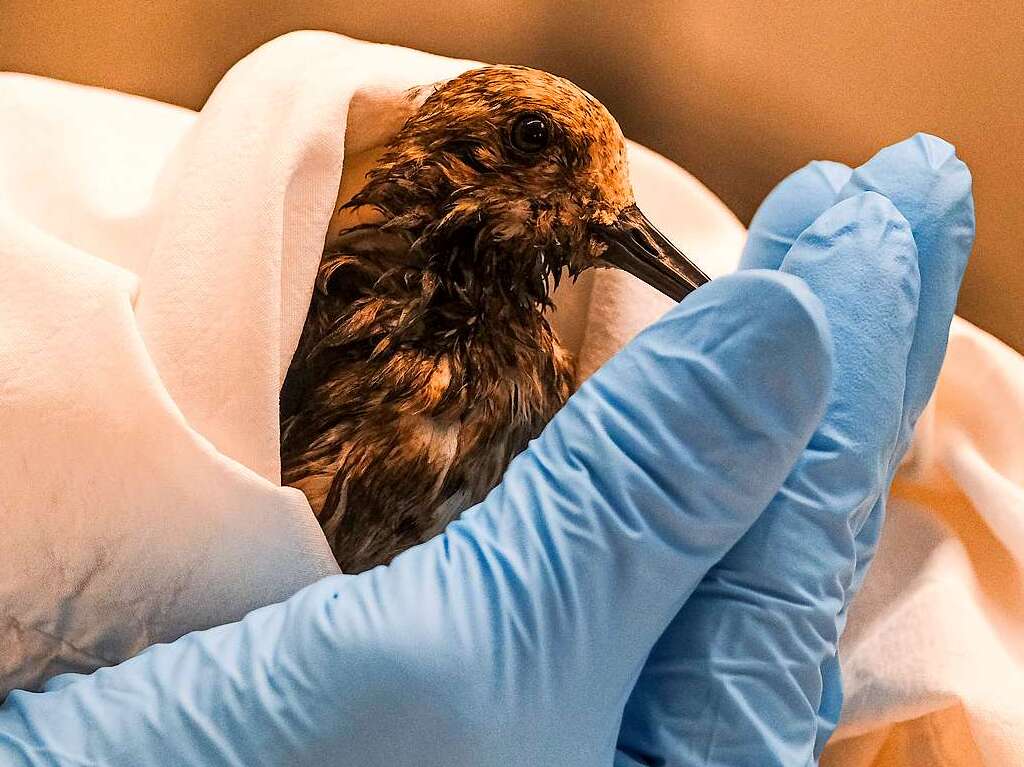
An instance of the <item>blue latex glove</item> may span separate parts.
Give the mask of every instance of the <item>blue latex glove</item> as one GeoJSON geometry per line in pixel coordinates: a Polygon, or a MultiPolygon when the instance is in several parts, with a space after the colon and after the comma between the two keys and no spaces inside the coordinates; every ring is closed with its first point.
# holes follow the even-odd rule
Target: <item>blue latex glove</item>
{"type": "Polygon", "coordinates": [[[701,289],[640,336],[586,383],[525,453],[514,461],[500,487],[441,536],[398,557],[388,568],[322,580],[283,603],[253,612],[238,623],[196,633],[89,676],[59,676],[44,693],[13,692],[0,711],[0,763],[7,765],[245,765],[416,765],[554,765],[611,765],[624,705],[650,649],[707,570],[734,545],[781,486],[823,413],[831,378],[831,343],[821,302],[793,275],[761,270],[726,277],[701,289]]]}
{"type": "Polygon", "coordinates": [[[800,276],[824,300],[835,340],[835,383],[825,417],[795,469],[757,523],[702,582],[653,651],[627,707],[620,739],[619,765],[804,765],[814,763],[838,720],[842,694],[836,648],[850,600],[860,586],[878,541],[889,484],[936,382],[960,283],[973,240],[974,218],[970,173],[949,144],[930,136],[920,135],[883,151],[856,171],[835,163],[814,163],[785,180],[767,199],[753,221],[743,259],[745,268],[769,268],[800,276]]]}
{"type": "MultiPolygon", "coordinates": [[[[393,567],[363,576],[325,580],[286,603],[254,613],[239,624],[196,634],[89,677],[58,679],[44,695],[13,694],[0,715],[0,743],[28,763],[101,764],[299,764],[335,761],[358,764],[608,764],[625,698],[651,645],[706,571],[743,534],[775,491],[817,420],[828,388],[827,340],[820,310],[799,279],[757,272],[724,279],[698,292],[595,376],[511,470],[501,488],[440,538],[400,557],[393,567]]],[[[639,707],[631,703],[616,758],[627,764],[645,743],[636,736],[639,707]]],[[[650,680],[658,678],[657,650],[633,699],[655,701],[650,680]]],[[[847,210],[852,226],[880,223],[869,206],[847,210]]],[[[651,707],[647,731],[670,729],[674,719],[651,707]]],[[[690,748],[708,750],[708,734],[697,732],[690,748]]],[[[831,317],[844,298],[822,294],[831,317]]],[[[744,761],[758,763],[760,741],[752,743],[744,761]]],[[[671,674],[655,692],[678,693],[671,674]]],[[[883,243],[894,265],[900,248],[883,243]]]]}

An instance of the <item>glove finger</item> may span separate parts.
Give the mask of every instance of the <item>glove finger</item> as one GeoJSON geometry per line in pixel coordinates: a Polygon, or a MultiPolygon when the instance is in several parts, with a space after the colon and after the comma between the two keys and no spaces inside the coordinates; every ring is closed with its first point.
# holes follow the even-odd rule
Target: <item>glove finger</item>
{"type": "Polygon", "coordinates": [[[864,494],[870,505],[854,514],[850,521],[858,527],[882,490],[899,431],[909,352],[916,322],[920,287],[917,251],[909,223],[887,198],[872,191],[840,201],[806,230],[783,262],[782,271],[799,275],[824,302],[835,345],[835,382],[825,419],[812,440],[833,453],[828,458],[835,468],[843,467],[837,481],[864,494]]]}
{"type": "Polygon", "coordinates": [[[740,269],[763,268],[777,270],[798,236],[824,212],[835,203],[838,192],[850,178],[851,169],[840,163],[828,161],[814,161],[793,173],[778,184],[762,203],[751,222],[740,263],[740,269]]]}
{"type": "Polygon", "coordinates": [[[908,367],[903,430],[900,441],[905,445],[917,420],[931,396],[944,356],[951,322],[961,281],[973,243],[975,224],[971,174],[966,165],[958,158],[952,145],[936,137],[921,133],[901,143],[885,148],[853,173],[838,197],[843,199],[873,190],[889,198],[910,223],[920,256],[921,291],[919,316],[908,367]]]}
{"type": "Polygon", "coordinates": [[[837,615],[844,603],[855,562],[853,524],[873,505],[883,484],[898,429],[907,359],[915,319],[918,287],[915,247],[908,223],[883,196],[870,193],[838,203],[801,234],[781,267],[803,278],[822,299],[835,337],[835,377],[828,411],[793,472],[763,514],[731,551],[711,570],[653,650],[627,708],[619,746],[623,752],[668,765],[805,764],[810,760],[821,695],[820,664],[835,652],[837,615]]]}
{"type": "MultiPolygon", "coordinates": [[[[975,227],[971,172],[956,156],[953,145],[928,134],[918,134],[908,140],[884,149],[855,171],[839,195],[843,199],[872,189],[889,197],[909,221],[918,247],[921,282],[917,323],[909,355],[901,427],[884,490],[863,524],[856,528],[856,569],[838,622],[841,635],[850,602],[859,591],[874,555],[883,524],[889,484],[912,438],[914,426],[932,394],[942,364],[959,287],[972,245],[975,227]]],[[[835,656],[822,664],[824,691],[814,754],[819,755],[838,723],[842,701],[841,668],[835,656]]]]}

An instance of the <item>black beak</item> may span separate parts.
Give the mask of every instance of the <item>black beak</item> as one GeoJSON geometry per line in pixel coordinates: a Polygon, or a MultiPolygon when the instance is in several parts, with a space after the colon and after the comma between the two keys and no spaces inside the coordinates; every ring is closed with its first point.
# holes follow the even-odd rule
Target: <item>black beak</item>
{"type": "Polygon", "coordinates": [[[623,210],[613,224],[594,227],[594,234],[608,246],[603,258],[607,264],[628,272],[678,302],[695,289],[710,281],[709,277],[669,241],[643,214],[635,204],[623,210]]]}

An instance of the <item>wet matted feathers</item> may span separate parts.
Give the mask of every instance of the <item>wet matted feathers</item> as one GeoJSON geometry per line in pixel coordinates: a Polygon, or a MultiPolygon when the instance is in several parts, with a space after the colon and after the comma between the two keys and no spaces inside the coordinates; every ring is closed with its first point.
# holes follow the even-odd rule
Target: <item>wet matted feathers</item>
{"type": "Polygon", "coordinates": [[[304,491],[344,572],[363,571],[430,537],[496,485],[510,460],[538,433],[570,395],[574,379],[572,362],[543,315],[558,280],[601,265],[624,268],[677,300],[708,279],[649,224],[634,204],[623,135],[603,105],[568,81],[537,70],[505,66],[474,69],[438,87],[408,121],[367,175],[365,185],[342,207],[362,215],[331,241],[322,258],[307,319],[282,391],[282,481],[304,491]]]}

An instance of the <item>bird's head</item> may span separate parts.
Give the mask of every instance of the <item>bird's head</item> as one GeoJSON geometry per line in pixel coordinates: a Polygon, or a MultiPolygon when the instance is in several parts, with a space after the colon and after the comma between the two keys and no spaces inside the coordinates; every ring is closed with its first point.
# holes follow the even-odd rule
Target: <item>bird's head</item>
{"type": "Polygon", "coordinates": [[[709,279],[644,217],[636,205],[629,177],[625,140],[617,123],[600,102],[570,82],[542,71],[516,66],[491,66],[472,70],[435,88],[398,134],[349,206],[373,205],[385,216],[385,226],[405,231],[443,277],[459,276],[543,304],[547,304],[551,287],[565,271],[574,276],[591,266],[611,266],[626,270],[677,301],[709,279]]]}

